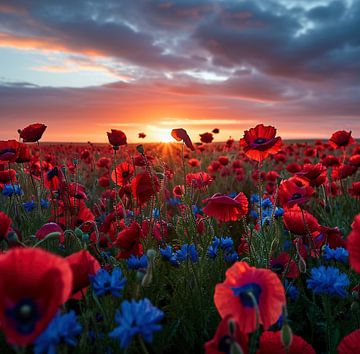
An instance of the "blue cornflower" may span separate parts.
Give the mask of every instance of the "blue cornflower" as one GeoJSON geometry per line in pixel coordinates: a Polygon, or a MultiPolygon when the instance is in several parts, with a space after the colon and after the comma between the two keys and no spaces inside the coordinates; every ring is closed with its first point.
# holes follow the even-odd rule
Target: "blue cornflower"
{"type": "Polygon", "coordinates": [[[269,198],[265,198],[267,199],[262,200],[261,205],[263,209],[270,209],[272,210],[273,205],[270,199],[269,198]]]}
{"type": "Polygon", "coordinates": [[[283,216],[284,212],[284,209],[280,207],[276,207],[275,212],[275,216],[276,218],[282,216],[283,216]]]}
{"type": "Polygon", "coordinates": [[[192,205],[192,211],[195,217],[197,214],[203,214],[203,209],[199,207],[196,205],[192,205]]]}
{"type": "Polygon", "coordinates": [[[220,245],[222,249],[226,251],[227,250],[232,249],[234,245],[233,239],[230,237],[222,237],[220,240],[220,245]]]}
{"type": "Polygon", "coordinates": [[[115,321],[119,326],[114,329],[109,335],[110,337],[118,340],[121,348],[125,348],[128,347],[134,335],[140,334],[146,342],[152,342],[153,338],[153,332],[161,330],[162,326],[158,322],[162,320],[164,316],[164,313],[156,307],[152,305],[149,299],[146,298],[138,301],[132,300],[130,302],[126,300],[121,304],[121,311],[117,310],[115,317],[115,321]]]}
{"type": "Polygon", "coordinates": [[[252,194],[250,197],[250,202],[253,203],[257,203],[261,200],[260,199],[259,195],[255,194],[252,194]]]}
{"type": "Polygon", "coordinates": [[[24,193],[20,185],[16,184],[5,184],[2,190],[2,194],[5,196],[10,197],[14,194],[20,195],[24,194],[24,193]]]}
{"type": "Polygon", "coordinates": [[[37,354],[47,353],[48,354],[56,354],[56,348],[59,343],[63,342],[70,346],[76,346],[77,342],[76,337],[81,334],[83,329],[80,323],[78,322],[74,311],[62,315],[58,313],[49,324],[47,328],[37,338],[34,343],[34,353],[37,354]]]}
{"type": "Polygon", "coordinates": [[[113,269],[111,276],[105,269],[101,269],[94,275],[90,276],[90,280],[93,288],[97,296],[101,296],[105,295],[109,293],[116,297],[120,297],[122,295],[121,293],[126,283],[126,278],[124,277],[120,268],[117,267],[113,269]]]}
{"type": "Polygon", "coordinates": [[[160,248],[160,253],[163,258],[168,261],[173,265],[178,265],[178,262],[176,258],[176,255],[173,251],[172,247],[170,246],[165,247],[167,248],[160,248]]]}
{"type": "Polygon", "coordinates": [[[47,199],[41,199],[40,203],[41,207],[46,209],[47,208],[49,207],[50,203],[47,199]]]}
{"type": "Polygon", "coordinates": [[[180,250],[176,251],[176,259],[180,262],[187,261],[185,260],[189,259],[193,262],[197,262],[199,258],[198,255],[197,251],[194,244],[189,245],[187,244],[183,244],[185,245],[181,246],[180,250]]]}
{"type": "Polygon", "coordinates": [[[252,218],[257,219],[258,219],[259,215],[258,214],[255,210],[251,209],[249,213],[252,218]]]}
{"type": "Polygon", "coordinates": [[[232,263],[236,261],[237,261],[239,256],[238,255],[235,251],[230,252],[226,253],[224,257],[224,258],[226,262],[230,262],[232,263]]]}
{"type": "Polygon", "coordinates": [[[312,290],[316,294],[323,295],[321,294],[327,295],[338,296],[343,298],[347,296],[347,292],[345,288],[349,286],[350,282],[347,275],[345,273],[341,273],[338,268],[330,266],[329,267],[321,266],[320,267],[311,269],[311,275],[309,279],[307,279],[307,287],[312,290]]]}
{"type": "Polygon", "coordinates": [[[233,199],[237,196],[238,193],[234,192],[230,192],[232,193],[228,193],[228,196],[233,199]]]}
{"type": "Polygon", "coordinates": [[[146,255],[140,256],[142,257],[137,257],[133,255],[127,260],[127,262],[128,268],[131,269],[135,270],[142,269],[146,269],[148,266],[148,260],[146,255]]]}
{"type": "Polygon", "coordinates": [[[181,204],[181,199],[176,197],[174,198],[169,198],[167,201],[168,204],[172,206],[176,206],[181,204]]]}
{"type": "Polygon", "coordinates": [[[333,260],[347,264],[348,262],[348,258],[349,254],[347,250],[345,248],[341,247],[335,248],[337,249],[331,249],[327,244],[324,249],[323,255],[324,259],[328,261],[333,260]]]}
{"type": "Polygon", "coordinates": [[[290,300],[294,302],[298,298],[299,292],[298,288],[294,285],[288,282],[288,280],[285,280],[285,284],[284,285],[286,292],[287,295],[289,296],[290,300]]]}
{"type": "Polygon", "coordinates": [[[153,216],[156,220],[157,219],[160,217],[160,210],[158,208],[154,208],[153,211],[153,216]]]}
{"type": "Polygon", "coordinates": [[[36,203],[32,200],[31,201],[23,203],[23,206],[26,212],[30,212],[31,211],[36,207],[36,203]]]}

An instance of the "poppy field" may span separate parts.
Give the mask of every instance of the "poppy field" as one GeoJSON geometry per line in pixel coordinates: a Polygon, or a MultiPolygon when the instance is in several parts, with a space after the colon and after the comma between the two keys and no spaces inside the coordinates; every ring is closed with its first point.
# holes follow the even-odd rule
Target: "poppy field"
{"type": "MultiPolygon", "coordinates": [[[[126,132],[114,129],[104,134],[107,144],[77,143],[56,144],[43,142],[49,127],[37,122],[14,133],[14,140],[0,140],[0,353],[145,353],[265,354],[270,353],[336,353],[343,354],[358,353],[360,346],[360,146],[349,131],[333,132],[326,141],[283,141],[275,127],[259,124],[224,142],[217,142],[218,128],[192,137],[182,128],[172,129],[173,143],[127,144],[126,132]]],[[[139,132],[139,140],[147,135],[139,132]]]]}

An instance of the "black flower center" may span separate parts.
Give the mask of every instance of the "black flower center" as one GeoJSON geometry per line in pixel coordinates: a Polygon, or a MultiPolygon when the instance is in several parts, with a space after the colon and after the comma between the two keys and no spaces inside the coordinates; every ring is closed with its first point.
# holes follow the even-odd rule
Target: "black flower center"
{"type": "Polygon", "coordinates": [[[302,195],[298,193],[294,193],[292,196],[292,200],[299,199],[303,196],[302,195]]]}
{"type": "Polygon", "coordinates": [[[231,346],[233,339],[228,335],[223,335],[225,336],[221,337],[218,343],[218,347],[217,348],[219,352],[223,353],[230,354],[231,346]]]}
{"type": "Polygon", "coordinates": [[[259,304],[259,298],[262,291],[262,290],[261,286],[255,283],[251,283],[238,287],[233,287],[232,290],[235,296],[239,296],[241,302],[245,307],[252,308],[257,304],[259,304]]]}
{"type": "Polygon", "coordinates": [[[37,305],[33,300],[29,299],[23,299],[16,304],[13,308],[5,310],[5,314],[13,324],[17,332],[18,332],[24,335],[30,334],[35,328],[36,324],[40,317],[37,305]]]}
{"type": "Polygon", "coordinates": [[[262,144],[266,142],[268,140],[264,138],[258,138],[253,142],[256,144],[262,144]]]}
{"type": "Polygon", "coordinates": [[[127,178],[129,176],[129,172],[127,171],[123,171],[122,173],[122,177],[125,178],[127,178]]]}

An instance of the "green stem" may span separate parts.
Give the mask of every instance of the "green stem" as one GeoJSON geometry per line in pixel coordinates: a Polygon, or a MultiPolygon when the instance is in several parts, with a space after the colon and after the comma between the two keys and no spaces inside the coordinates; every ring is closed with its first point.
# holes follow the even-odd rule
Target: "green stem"
{"type": "Polygon", "coordinates": [[[144,354],[150,354],[141,336],[139,335],[138,337],[141,348],[144,354]]]}

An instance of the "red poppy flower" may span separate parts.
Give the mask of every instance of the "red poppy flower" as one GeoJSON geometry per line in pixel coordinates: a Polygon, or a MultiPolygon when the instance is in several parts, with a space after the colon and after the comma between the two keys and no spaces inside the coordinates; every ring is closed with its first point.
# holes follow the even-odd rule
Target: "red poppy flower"
{"type": "Polygon", "coordinates": [[[280,354],[316,354],[316,353],[312,346],[303,339],[302,337],[295,335],[292,336],[292,342],[287,352],[281,340],[281,331],[272,332],[268,331],[264,331],[261,336],[259,343],[259,349],[256,354],[275,354],[273,353],[280,354]]]}
{"type": "Polygon", "coordinates": [[[0,212],[0,241],[4,239],[7,235],[11,229],[12,220],[8,215],[1,211],[0,212]]]}
{"type": "Polygon", "coordinates": [[[142,133],[138,133],[138,137],[142,139],[144,139],[146,136],[146,134],[141,132],[142,133]]]}
{"type": "Polygon", "coordinates": [[[360,344],[360,329],[357,329],[348,335],[343,338],[337,348],[337,353],[340,354],[353,354],[359,352],[360,344]]]}
{"type": "Polygon", "coordinates": [[[281,137],[275,137],[276,133],[276,129],[271,126],[265,126],[262,124],[256,125],[256,127],[244,132],[244,137],[240,141],[240,146],[242,146],[246,155],[248,157],[257,161],[262,161],[270,155],[268,154],[276,154],[280,150],[282,143],[281,137]]]}
{"type": "Polygon", "coordinates": [[[338,227],[333,228],[324,226],[320,226],[320,230],[321,234],[320,237],[323,237],[323,242],[319,244],[321,246],[326,243],[328,244],[331,249],[335,249],[339,247],[347,248],[346,247],[346,242],[342,237],[342,235],[338,227]]]}
{"type": "Polygon", "coordinates": [[[134,169],[133,165],[127,162],[122,162],[116,166],[116,173],[115,175],[115,170],[112,172],[111,177],[112,180],[115,184],[117,181],[117,184],[122,186],[127,184],[134,173],[134,169]]]}
{"type": "Polygon", "coordinates": [[[301,171],[302,170],[302,166],[295,162],[293,162],[291,163],[286,166],[286,170],[290,173],[294,174],[301,171]]]}
{"type": "Polygon", "coordinates": [[[281,181],[278,193],[281,206],[286,207],[292,206],[298,204],[302,204],[308,201],[314,193],[314,189],[310,186],[308,181],[299,177],[295,176],[285,180],[281,181]]]}
{"type": "Polygon", "coordinates": [[[37,231],[35,235],[38,240],[42,240],[43,239],[48,235],[55,232],[59,233],[59,241],[60,243],[64,243],[65,239],[64,232],[60,225],[59,225],[56,223],[52,222],[44,224],[44,225],[37,231]]]}
{"type": "Polygon", "coordinates": [[[66,258],[71,268],[73,276],[72,289],[72,295],[76,294],[76,293],[81,291],[86,288],[90,285],[89,276],[91,275],[95,275],[101,267],[98,261],[86,250],[82,250],[67,257],[66,258]]]}
{"type": "Polygon", "coordinates": [[[30,162],[31,160],[31,154],[28,145],[21,143],[19,143],[19,147],[18,156],[16,160],[16,163],[21,163],[30,162]]]}
{"type": "Polygon", "coordinates": [[[0,256],[0,317],[1,329],[4,333],[9,343],[16,344],[23,346],[30,344],[46,327],[57,311],[60,305],[67,301],[72,289],[72,273],[69,263],[63,258],[46,251],[39,248],[15,248],[0,256]]]}
{"type": "Polygon", "coordinates": [[[217,329],[213,339],[207,342],[204,346],[206,354],[215,354],[232,353],[231,348],[235,346],[236,347],[240,347],[243,354],[248,354],[248,336],[240,331],[238,323],[233,319],[231,315],[228,315],[222,319],[217,329]]]}
{"type": "Polygon", "coordinates": [[[5,169],[7,170],[0,171],[0,187],[5,184],[8,184],[12,182],[16,182],[16,171],[13,169],[5,169]]]}
{"type": "Polygon", "coordinates": [[[351,186],[348,190],[351,196],[355,197],[353,198],[358,198],[359,200],[360,196],[360,181],[358,182],[353,182],[351,186]]]}
{"type": "Polygon", "coordinates": [[[276,258],[272,258],[270,262],[271,268],[271,270],[281,276],[282,275],[286,276],[288,278],[297,278],[299,275],[299,271],[297,265],[293,259],[291,259],[290,255],[285,252],[281,252],[276,258]]]}
{"type": "Polygon", "coordinates": [[[349,164],[357,167],[360,167],[360,154],[356,154],[352,155],[349,159],[349,164]]]}
{"type": "Polygon", "coordinates": [[[228,165],[229,163],[229,157],[227,156],[220,156],[218,159],[219,163],[224,166],[228,165]]]}
{"type": "Polygon", "coordinates": [[[347,240],[347,248],[349,252],[349,261],[351,266],[356,272],[360,273],[360,214],[357,214],[354,219],[352,226],[351,224],[352,229],[351,233],[348,235],[347,240]]]}
{"type": "Polygon", "coordinates": [[[185,189],[183,185],[178,185],[173,188],[173,195],[176,197],[180,198],[184,195],[185,191],[185,189]]]}
{"type": "Polygon", "coordinates": [[[221,131],[217,128],[214,128],[212,131],[212,133],[217,134],[221,131]]]}
{"type": "Polygon", "coordinates": [[[300,177],[309,181],[311,187],[312,186],[319,186],[325,182],[326,178],[326,168],[323,164],[319,163],[318,163],[314,165],[312,164],[304,164],[304,165],[301,170],[296,173],[296,175],[300,177]]]}
{"type": "Polygon", "coordinates": [[[5,163],[15,162],[18,157],[19,153],[20,145],[16,140],[8,140],[6,141],[0,141],[0,164],[5,163]]]}
{"type": "Polygon", "coordinates": [[[214,217],[216,220],[225,222],[230,221],[236,221],[239,217],[244,216],[248,213],[248,200],[244,193],[240,192],[235,198],[230,198],[229,196],[218,193],[214,195],[210,198],[203,200],[203,203],[207,203],[203,210],[206,215],[214,217]]]}
{"type": "Polygon", "coordinates": [[[343,130],[344,131],[338,131],[332,134],[331,138],[329,139],[329,143],[332,147],[336,149],[350,145],[355,143],[355,141],[351,136],[351,131],[348,132],[343,130]]]}
{"type": "Polygon", "coordinates": [[[223,318],[230,314],[238,322],[240,331],[246,333],[253,332],[256,328],[257,310],[258,312],[259,324],[262,324],[266,329],[277,321],[282,312],[282,309],[286,302],[284,287],[276,274],[270,270],[266,269],[259,269],[250,266],[245,262],[237,262],[226,271],[226,278],[224,282],[216,285],[214,299],[215,305],[221,317],[223,318]]]}
{"type": "Polygon", "coordinates": [[[125,134],[125,133],[120,130],[111,129],[111,132],[107,132],[108,139],[110,144],[114,147],[117,147],[122,146],[127,144],[127,138],[125,134]]]}
{"type": "Polygon", "coordinates": [[[206,133],[200,134],[199,133],[201,142],[206,143],[210,143],[212,142],[214,138],[212,134],[207,132],[206,133]]]}
{"type": "Polygon", "coordinates": [[[195,151],[195,149],[190,138],[185,129],[182,128],[172,129],[171,136],[177,141],[183,141],[188,148],[193,151],[195,151]]]}
{"type": "Polygon", "coordinates": [[[137,155],[133,157],[133,161],[135,166],[142,167],[151,164],[154,159],[154,157],[149,155],[137,155]]]}
{"type": "Polygon", "coordinates": [[[198,172],[196,173],[188,173],[186,176],[186,184],[196,189],[204,189],[208,186],[213,182],[213,180],[210,175],[205,172],[198,172]]]}
{"type": "Polygon", "coordinates": [[[98,183],[101,187],[106,188],[110,186],[110,178],[107,176],[102,176],[98,179],[98,183]]]}
{"type": "Polygon", "coordinates": [[[131,185],[132,191],[134,197],[141,206],[145,203],[153,196],[158,192],[160,188],[157,176],[152,176],[147,172],[137,174],[135,178],[131,181],[131,185]]]}
{"type": "Polygon", "coordinates": [[[117,236],[116,241],[115,239],[114,246],[121,248],[117,256],[117,257],[122,259],[124,258],[128,258],[132,255],[139,256],[143,254],[143,248],[139,240],[144,236],[142,230],[139,224],[133,221],[130,226],[121,231],[117,236]]]}
{"type": "Polygon", "coordinates": [[[24,143],[25,142],[36,142],[40,140],[43,134],[47,127],[46,125],[40,123],[36,123],[28,126],[22,130],[21,130],[20,134],[20,138],[22,138],[24,143]]]}
{"type": "Polygon", "coordinates": [[[314,232],[320,231],[320,226],[317,219],[313,215],[308,212],[304,210],[303,211],[297,206],[291,208],[285,208],[283,218],[284,224],[287,230],[296,235],[307,235],[308,233],[312,234],[314,232]]]}
{"type": "Polygon", "coordinates": [[[190,158],[188,162],[189,166],[194,167],[199,167],[200,165],[200,161],[198,159],[194,158],[191,159],[190,158]]]}

